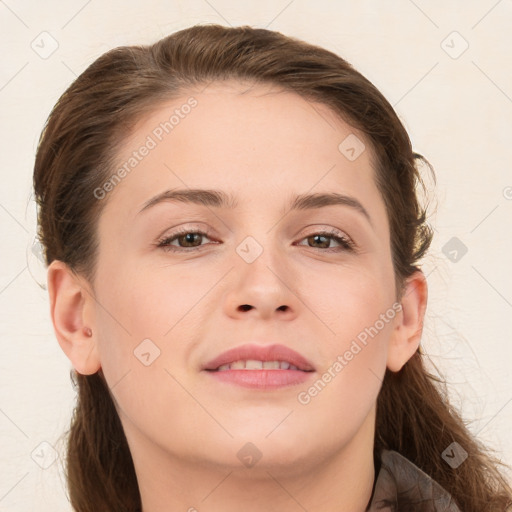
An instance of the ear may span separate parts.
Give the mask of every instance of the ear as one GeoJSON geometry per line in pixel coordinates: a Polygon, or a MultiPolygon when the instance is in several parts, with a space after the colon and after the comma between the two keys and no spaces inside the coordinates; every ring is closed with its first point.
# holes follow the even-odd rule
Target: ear
{"type": "Polygon", "coordinates": [[[426,309],[428,293],[426,279],[422,271],[417,270],[405,282],[401,301],[401,312],[395,318],[394,330],[391,337],[388,347],[387,368],[393,372],[398,372],[413,355],[417,350],[419,346],[423,329],[423,322],[426,309]]]}
{"type": "Polygon", "coordinates": [[[92,317],[89,313],[92,309],[94,299],[87,282],[79,277],[63,261],[53,260],[49,266],[47,276],[50,301],[50,313],[56,336],[61,347],[77,372],[84,375],[89,375],[98,371],[101,367],[95,340],[95,331],[91,326],[92,317]]]}

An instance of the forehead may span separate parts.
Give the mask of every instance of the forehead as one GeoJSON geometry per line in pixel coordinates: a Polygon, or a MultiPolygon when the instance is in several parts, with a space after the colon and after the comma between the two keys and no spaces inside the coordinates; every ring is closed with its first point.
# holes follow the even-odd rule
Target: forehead
{"type": "Polygon", "coordinates": [[[292,92],[267,84],[247,84],[231,80],[184,92],[181,96],[157,105],[153,111],[142,118],[117,154],[116,168],[126,167],[125,176],[109,196],[108,203],[130,202],[134,209],[140,209],[151,196],[170,188],[223,188],[228,192],[238,190],[242,205],[258,200],[264,202],[279,193],[293,191],[297,194],[335,189],[352,194],[378,196],[374,181],[373,154],[371,146],[364,136],[344,121],[326,105],[308,100],[292,92]],[[145,146],[144,156],[137,155],[145,146]],[[131,160],[133,167],[125,165],[131,160]]]}

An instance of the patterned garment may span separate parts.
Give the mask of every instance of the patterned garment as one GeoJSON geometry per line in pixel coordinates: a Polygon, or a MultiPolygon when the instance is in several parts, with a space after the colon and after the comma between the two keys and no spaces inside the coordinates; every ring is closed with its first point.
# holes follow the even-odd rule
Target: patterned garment
{"type": "Polygon", "coordinates": [[[451,496],[447,491],[413,463],[397,452],[392,450],[381,450],[381,467],[376,480],[370,502],[366,512],[461,512],[451,496]]]}

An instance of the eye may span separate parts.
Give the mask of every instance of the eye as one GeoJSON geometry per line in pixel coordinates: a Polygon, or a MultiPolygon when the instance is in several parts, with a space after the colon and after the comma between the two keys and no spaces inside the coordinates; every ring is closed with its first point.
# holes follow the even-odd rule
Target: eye
{"type": "Polygon", "coordinates": [[[158,241],[158,247],[162,247],[164,250],[171,251],[187,251],[187,249],[193,250],[202,246],[201,241],[204,236],[208,238],[208,233],[198,230],[183,229],[173,234],[158,241]],[[174,240],[178,242],[178,245],[173,244],[174,240]]]}
{"type": "Polygon", "coordinates": [[[323,245],[320,247],[311,247],[331,252],[331,251],[336,252],[345,250],[354,251],[355,245],[352,241],[341,232],[335,231],[328,232],[323,230],[322,232],[314,233],[303,239],[310,243],[323,245]],[[340,247],[329,247],[332,240],[338,243],[340,247]]]}
{"type": "MultiPolygon", "coordinates": [[[[183,229],[159,240],[157,246],[162,248],[166,251],[183,252],[189,252],[200,249],[205,244],[201,244],[203,237],[210,238],[208,233],[200,230],[183,229]]],[[[322,231],[310,235],[302,239],[307,241],[310,244],[319,244],[320,248],[309,245],[310,248],[317,249],[326,252],[355,251],[355,244],[347,237],[343,233],[336,231],[326,232],[328,231],[322,231]],[[339,247],[329,247],[332,241],[337,243],[339,247]]]]}

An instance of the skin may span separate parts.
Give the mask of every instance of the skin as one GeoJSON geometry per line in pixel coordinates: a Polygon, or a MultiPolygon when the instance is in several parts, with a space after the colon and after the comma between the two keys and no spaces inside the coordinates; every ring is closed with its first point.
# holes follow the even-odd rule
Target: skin
{"type": "Polygon", "coordinates": [[[426,281],[421,271],[408,278],[400,312],[306,405],[296,398],[318,380],[366,327],[372,326],[396,302],[388,220],[382,198],[375,184],[370,142],[323,105],[309,103],[298,95],[261,85],[251,87],[235,82],[222,82],[169,101],[141,120],[117,156],[120,166],[173,111],[193,95],[198,105],[107,195],[98,226],[99,252],[94,283],[72,273],[64,263],[55,260],[47,270],[52,320],[59,343],[78,373],[91,374],[101,369],[113,393],[133,457],[145,512],[171,511],[281,511],[364,512],[374,483],[373,448],[376,402],[386,368],[398,372],[419,346],[427,298],[426,281]],[[307,383],[271,391],[253,390],[222,383],[200,370],[203,364],[227,349],[250,341],[263,344],[281,343],[304,355],[316,369],[307,383]],[[219,189],[235,196],[239,204],[235,210],[164,201],[139,213],[146,201],[165,190],[177,188],[219,189]],[[291,195],[313,192],[337,192],[357,198],[370,215],[371,223],[356,209],[338,205],[285,213],[291,195]],[[175,254],[157,246],[158,240],[181,227],[211,232],[207,237],[196,236],[188,245],[183,238],[172,243],[183,251],[175,254]],[[352,162],[337,147],[349,134],[356,134],[367,149],[352,162]],[[133,355],[139,343],[148,338],[160,349],[160,355],[147,367],[133,355]],[[249,264],[235,250],[248,235],[255,239],[264,252],[249,264]],[[338,230],[356,244],[356,252],[347,251],[333,239],[310,239],[322,230],[338,230]],[[243,466],[236,453],[250,441],[263,456],[253,467],[243,466]],[[325,247],[338,248],[339,252],[327,252],[325,247]]]}

